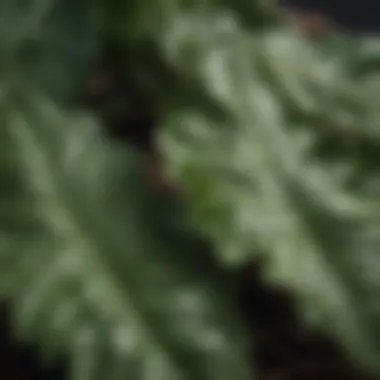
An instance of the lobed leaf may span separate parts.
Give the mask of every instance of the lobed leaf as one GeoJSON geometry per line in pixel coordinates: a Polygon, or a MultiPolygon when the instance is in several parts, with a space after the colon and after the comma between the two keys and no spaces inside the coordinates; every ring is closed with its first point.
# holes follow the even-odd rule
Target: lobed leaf
{"type": "Polygon", "coordinates": [[[108,145],[92,118],[79,115],[73,116],[61,111],[39,94],[18,84],[11,87],[2,87],[7,94],[1,99],[0,160],[0,295],[11,300],[15,311],[15,320],[20,337],[38,342],[46,354],[70,353],[73,379],[84,380],[108,379],[223,380],[244,380],[251,378],[244,336],[222,284],[226,277],[211,258],[209,248],[175,226],[181,216],[179,206],[151,197],[140,177],[138,157],[133,152],[108,145]]]}
{"type": "MultiPolygon", "coordinates": [[[[288,117],[289,103],[284,101],[283,93],[292,95],[295,104],[304,102],[307,111],[319,108],[318,99],[302,79],[307,72],[289,64],[306,59],[301,66],[304,70],[309,62],[309,76],[323,74],[323,67],[313,63],[308,54],[299,49],[297,55],[290,56],[297,49],[290,42],[278,53],[272,44],[286,38],[272,33],[254,38],[242,31],[235,19],[227,14],[214,14],[205,15],[186,15],[178,20],[165,41],[169,57],[187,72],[187,53],[190,45],[195,58],[190,64],[193,75],[203,86],[210,96],[225,109],[227,115],[224,119],[216,118],[210,112],[189,107],[185,110],[173,111],[164,125],[160,138],[171,174],[183,187],[188,200],[194,227],[216,244],[223,260],[234,264],[244,262],[259,255],[265,258],[267,278],[291,289],[297,297],[300,309],[307,320],[337,336],[353,356],[376,371],[380,371],[380,316],[376,300],[380,294],[379,283],[375,274],[380,269],[379,242],[380,213],[378,196],[371,199],[351,194],[346,187],[344,166],[332,166],[321,162],[311,153],[323,127],[323,119],[319,119],[320,129],[295,128],[295,120],[288,117]],[[269,62],[276,70],[277,82],[271,81],[267,74],[269,62]],[[269,52],[278,54],[266,62],[265,57],[269,52]]],[[[339,93],[327,75],[320,83],[320,90],[333,96],[339,93]]],[[[339,109],[332,106],[331,117],[339,116],[339,109]]]]}

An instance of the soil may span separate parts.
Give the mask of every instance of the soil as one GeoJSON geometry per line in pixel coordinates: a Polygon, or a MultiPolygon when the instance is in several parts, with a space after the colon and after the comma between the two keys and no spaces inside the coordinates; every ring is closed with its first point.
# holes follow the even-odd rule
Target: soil
{"type": "Polygon", "coordinates": [[[379,379],[366,374],[355,367],[348,359],[340,347],[321,333],[314,331],[300,321],[297,316],[293,300],[283,289],[264,285],[260,272],[259,266],[243,268],[241,276],[242,281],[241,292],[241,309],[251,330],[255,348],[252,354],[253,361],[257,362],[257,367],[261,380],[374,380],[379,379]]]}

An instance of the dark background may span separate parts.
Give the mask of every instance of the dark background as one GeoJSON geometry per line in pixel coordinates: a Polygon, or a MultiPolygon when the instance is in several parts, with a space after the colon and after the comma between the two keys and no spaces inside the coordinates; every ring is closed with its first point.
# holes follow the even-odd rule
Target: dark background
{"type": "Polygon", "coordinates": [[[359,1],[355,0],[287,0],[280,0],[281,4],[303,10],[310,10],[324,13],[333,20],[337,24],[348,31],[365,32],[372,33],[380,31],[380,0],[363,0],[359,1]]]}

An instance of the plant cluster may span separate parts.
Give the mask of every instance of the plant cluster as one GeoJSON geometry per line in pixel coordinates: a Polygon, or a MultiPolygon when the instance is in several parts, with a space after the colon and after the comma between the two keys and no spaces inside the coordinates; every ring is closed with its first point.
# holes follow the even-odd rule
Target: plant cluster
{"type": "Polygon", "coordinates": [[[0,297],[12,302],[16,335],[39,344],[41,357],[49,360],[61,354],[70,356],[72,380],[248,380],[256,377],[249,358],[252,347],[234,301],[236,268],[260,260],[266,281],[289,289],[297,303],[297,311],[306,323],[333,336],[356,362],[375,374],[380,372],[380,212],[379,195],[380,153],[379,62],[380,44],[377,38],[334,35],[311,41],[286,22],[281,10],[265,0],[24,0],[2,0],[0,7],[0,297]],[[129,142],[121,144],[114,136],[129,135],[129,142]]]}

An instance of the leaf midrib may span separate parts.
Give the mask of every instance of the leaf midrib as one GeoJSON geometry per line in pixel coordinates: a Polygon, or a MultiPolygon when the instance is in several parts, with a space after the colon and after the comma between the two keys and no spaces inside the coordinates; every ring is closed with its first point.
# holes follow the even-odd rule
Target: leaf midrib
{"type": "MultiPolygon", "coordinates": [[[[360,311],[352,307],[354,303],[351,295],[343,290],[349,287],[349,282],[337,265],[327,265],[324,250],[321,244],[300,213],[293,211],[298,209],[293,200],[284,188],[275,174],[284,171],[283,167],[277,163],[286,161],[294,171],[299,169],[297,159],[288,147],[286,150],[281,139],[288,140],[288,138],[278,125],[273,124],[274,131],[267,131],[267,126],[259,126],[255,128],[262,128],[261,135],[261,141],[265,143],[264,153],[267,158],[266,162],[267,166],[266,173],[272,180],[276,197],[287,211],[287,212],[294,217],[294,226],[291,230],[296,233],[296,237],[300,237],[305,244],[311,248],[313,252],[308,252],[314,256],[314,262],[318,262],[324,273],[327,273],[331,284],[334,284],[335,289],[339,290],[340,297],[344,299],[345,305],[349,307],[353,321],[361,321],[364,323],[350,323],[354,331],[359,332],[359,340],[361,345],[365,341],[366,347],[371,341],[363,328],[358,330],[354,326],[366,326],[365,318],[360,311]],[[277,139],[276,149],[272,149],[273,139],[277,139]],[[308,241],[314,242],[314,244],[307,244],[308,241]],[[285,157],[283,152],[291,157],[285,157]],[[364,334],[365,339],[361,338],[364,334]]],[[[255,115],[252,115],[252,108],[246,101],[250,97],[244,92],[244,88],[240,88],[235,92],[241,95],[242,99],[243,108],[246,108],[244,113],[253,116],[247,119],[255,120],[255,115]]],[[[251,69],[248,64],[249,58],[244,51],[245,59],[240,59],[242,72],[246,68],[247,78],[251,69]]],[[[259,87],[264,84],[257,83],[255,87],[259,87]]],[[[250,86],[255,89],[254,82],[250,86]]],[[[247,88],[247,82],[244,82],[245,88],[247,88]]],[[[358,339],[358,334],[354,334],[357,336],[353,339],[358,339]]],[[[256,108],[256,113],[261,111],[256,108]]],[[[299,290],[293,289],[297,292],[299,290]]]]}
{"type": "MultiPolygon", "coordinates": [[[[111,273],[110,266],[105,264],[103,257],[98,249],[99,254],[94,254],[94,246],[90,241],[97,241],[95,233],[94,238],[88,237],[87,229],[81,226],[81,222],[74,211],[69,207],[64,195],[58,188],[56,184],[54,171],[49,163],[49,154],[46,150],[43,142],[38,140],[33,134],[27,122],[24,118],[19,118],[14,113],[15,124],[10,132],[14,137],[17,145],[22,145],[20,157],[27,156],[27,159],[21,159],[23,165],[28,176],[28,180],[35,185],[37,190],[44,194],[45,199],[49,199],[49,202],[53,209],[49,208],[49,214],[44,215],[56,224],[58,220],[61,225],[61,232],[70,232],[72,238],[82,243],[75,243],[87,248],[82,251],[86,251],[87,261],[96,267],[98,273],[102,273],[106,280],[107,287],[110,287],[109,296],[114,295],[114,300],[120,299],[124,302],[114,302],[124,306],[127,301],[134,316],[135,323],[141,327],[141,331],[145,331],[145,340],[152,345],[160,348],[168,362],[172,363],[173,370],[177,373],[181,373],[183,378],[187,377],[184,371],[180,370],[181,365],[173,362],[171,353],[160,340],[157,335],[149,326],[145,321],[145,317],[131,297],[127,297],[119,290],[124,287],[118,286],[118,281],[111,273]],[[29,140],[31,144],[23,143],[21,140],[29,140]],[[36,181],[35,173],[41,173],[36,181]],[[28,155],[23,154],[29,149],[31,153],[28,155]],[[56,216],[51,217],[52,213],[56,216]]],[[[123,306],[121,313],[125,322],[129,319],[128,307],[123,306]]],[[[115,305],[115,309],[119,308],[115,305]]],[[[116,313],[120,314],[120,310],[116,313]]]]}

